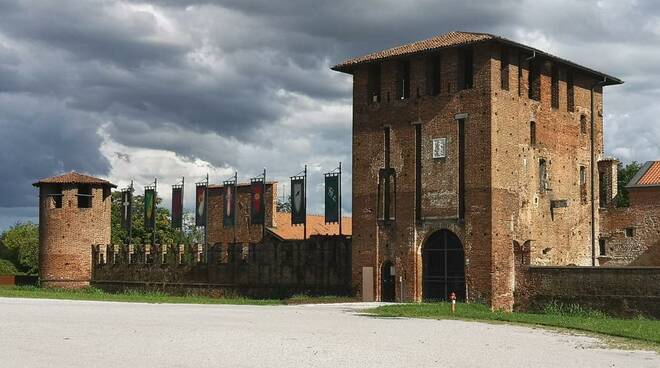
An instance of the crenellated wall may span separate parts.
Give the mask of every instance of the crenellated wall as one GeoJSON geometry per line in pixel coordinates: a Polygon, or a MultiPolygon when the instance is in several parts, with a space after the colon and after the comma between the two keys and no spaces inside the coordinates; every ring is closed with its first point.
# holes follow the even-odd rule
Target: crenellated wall
{"type": "Polygon", "coordinates": [[[262,243],[249,245],[237,244],[228,245],[218,244],[209,247],[208,260],[204,259],[205,252],[202,245],[185,246],[181,245],[167,246],[136,245],[132,246],[95,246],[93,250],[94,270],[92,284],[105,289],[119,289],[135,287],[151,288],[179,292],[194,289],[219,295],[228,294],[264,298],[282,298],[301,293],[312,295],[351,295],[351,238],[343,236],[314,236],[309,239],[283,242],[268,238],[262,243]]]}

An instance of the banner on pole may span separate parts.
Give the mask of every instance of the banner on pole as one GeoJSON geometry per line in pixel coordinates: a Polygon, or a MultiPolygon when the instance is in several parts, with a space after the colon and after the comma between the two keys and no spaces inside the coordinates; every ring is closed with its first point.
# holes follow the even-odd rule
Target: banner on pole
{"type": "Polygon", "coordinates": [[[334,223],[339,221],[339,174],[325,174],[325,223],[334,223]]]}
{"type": "Polygon", "coordinates": [[[235,214],[236,194],[236,183],[233,181],[224,182],[224,209],[223,226],[234,226],[236,218],[235,214]]]}
{"type": "Polygon", "coordinates": [[[182,228],[183,222],[182,223],[183,207],[183,187],[180,185],[176,185],[172,187],[172,219],[171,223],[173,228],[178,228],[178,229],[182,228]]]}
{"type": "Polygon", "coordinates": [[[206,214],[207,207],[206,203],[207,199],[206,197],[207,191],[207,183],[197,183],[196,186],[196,195],[195,226],[206,226],[207,212],[206,214]]]}
{"type": "Polygon", "coordinates": [[[264,224],[265,213],[264,182],[263,178],[258,178],[254,179],[251,179],[251,224],[264,224]]]}
{"type": "Polygon", "coordinates": [[[291,224],[304,224],[306,221],[306,204],[305,181],[305,177],[291,177],[291,224]]]}
{"type": "Polygon", "coordinates": [[[121,227],[129,234],[132,224],[132,188],[122,190],[121,204],[122,208],[121,217],[121,227]]]}
{"type": "Polygon", "coordinates": [[[156,214],[156,193],[154,188],[146,187],[144,194],[144,228],[147,230],[153,230],[155,226],[156,214]]]}

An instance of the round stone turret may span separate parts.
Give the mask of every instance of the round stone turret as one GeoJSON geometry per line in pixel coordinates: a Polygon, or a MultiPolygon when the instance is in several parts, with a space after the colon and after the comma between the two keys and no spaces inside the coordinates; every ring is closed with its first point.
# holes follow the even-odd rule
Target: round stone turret
{"type": "Polygon", "coordinates": [[[41,180],[32,185],[39,188],[39,269],[41,285],[47,287],[77,288],[89,286],[92,273],[92,244],[109,244],[111,240],[111,189],[117,186],[108,181],[74,172],[41,180]]]}

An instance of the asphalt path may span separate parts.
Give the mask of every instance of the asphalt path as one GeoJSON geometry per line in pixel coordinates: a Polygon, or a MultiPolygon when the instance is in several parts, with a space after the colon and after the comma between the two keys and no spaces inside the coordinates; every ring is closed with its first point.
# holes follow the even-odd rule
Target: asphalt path
{"type": "Polygon", "coordinates": [[[603,367],[660,367],[660,355],[654,352],[613,349],[597,338],[523,326],[447,320],[397,319],[364,316],[358,311],[375,304],[300,305],[296,306],[247,306],[126,303],[0,298],[0,367],[68,367],[372,367],[603,367]]]}

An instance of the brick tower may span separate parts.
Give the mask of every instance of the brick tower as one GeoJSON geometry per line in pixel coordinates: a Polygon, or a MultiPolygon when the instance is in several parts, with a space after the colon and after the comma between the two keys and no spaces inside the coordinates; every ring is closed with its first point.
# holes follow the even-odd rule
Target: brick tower
{"type": "Polygon", "coordinates": [[[109,244],[111,239],[111,188],[117,187],[109,181],[73,172],[41,180],[32,185],[39,188],[39,243],[40,280],[43,286],[50,287],[76,288],[88,286],[91,278],[91,245],[96,244],[109,244]]]}
{"type": "Polygon", "coordinates": [[[454,32],[347,60],[332,68],[353,76],[353,236],[352,240],[353,287],[365,300],[410,301],[445,299],[453,292],[458,298],[489,303],[493,308],[512,309],[515,298],[514,251],[524,244],[534,265],[589,265],[596,260],[599,193],[597,163],[603,156],[603,87],[623,83],[619,79],[498,36],[481,33],[454,32]]]}

